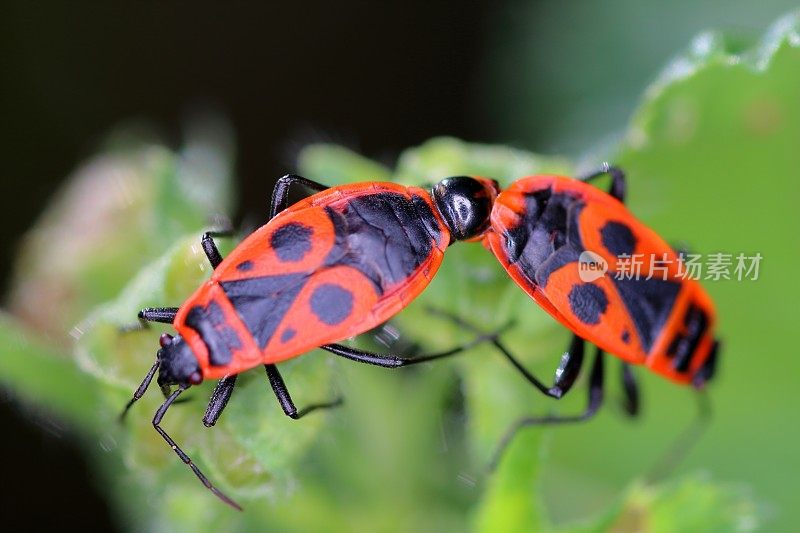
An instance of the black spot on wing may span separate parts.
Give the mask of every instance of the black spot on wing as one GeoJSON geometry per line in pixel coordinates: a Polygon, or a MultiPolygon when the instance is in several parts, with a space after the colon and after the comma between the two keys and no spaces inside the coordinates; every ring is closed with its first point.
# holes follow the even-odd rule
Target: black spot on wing
{"type": "Polygon", "coordinates": [[[627,329],[622,332],[621,339],[625,344],[629,343],[631,338],[630,333],[627,329]]]}
{"type": "Polygon", "coordinates": [[[249,260],[244,260],[236,265],[236,269],[243,272],[250,271],[253,267],[253,262],[249,260]]]}
{"type": "Polygon", "coordinates": [[[296,335],[296,330],[292,328],[286,328],[281,335],[280,339],[282,343],[286,343],[293,339],[296,335]]]}
{"type": "Polygon", "coordinates": [[[290,222],[276,229],[270,238],[270,244],[273,249],[280,260],[284,262],[296,262],[301,261],[312,248],[311,239],[313,232],[312,228],[297,222],[290,222]]]}
{"type": "Polygon", "coordinates": [[[306,283],[308,278],[305,273],[257,277],[241,280],[221,282],[220,284],[240,317],[253,336],[258,346],[262,349],[266,347],[278,326],[282,321],[300,291],[306,283]]]}
{"type": "MultiPolygon", "coordinates": [[[[392,285],[404,281],[430,256],[432,249],[431,229],[437,226],[433,213],[424,201],[414,201],[398,193],[381,192],[356,197],[336,208],[327,207],[326,211],[333,225],[335,233],[335,242],[325,261],[325,266],[346,265],[358,269],[372,282],[379,295],[392,285]]],[[[441,238],[438,234],[432,238],[441,238]]]]}
{"type": "Polygon", "coordinates": [[[616,221],[608,221],[602,228],[600,232],[603,246],[613,254],[617,256],[624,255],[633,255],[637,241],[631,229],[626,224],[616,221]]]}
{"type": "Polygon", "coordinates": [[[601,315],[607,310],[608,304],[608,298],[603,289],[595,284],[589,283],[581,283],[573,285],[568,296],[569,305],[574,315],[582,322],[589,325],[599,324],[601,315]]]}
{"type": "Polygon", "coordinates": [[[210,364],[216,366],[223,366],[229,363],[232,358],[233,351],[241,349],[242,344],[235,330],[226,322],[222,309],[215,301],[211,301],[207,306],[196,305],[190,309],[186,316],[185,324],[196,331],[206,345],[209,355],[210,364]]]}
{"type": "Polygon", "coordinates": [[[635,325],[645,351],[648,352],[661,331],[672,310],[674,303],[681,286],[679,282],[669,280],[636,278],[629,279],[612,277],[612,278],[628,311],[635,325]]]}
{"type": "Polygon", "coordinates": [[[345,288],[336,284],[326,283],[319,286],[313,291],[310,301],[310,306],[312,311],[320,321],[332,326],[339,324],[349,317],[352,311],[354,300],[352,292],[345,288]]]}

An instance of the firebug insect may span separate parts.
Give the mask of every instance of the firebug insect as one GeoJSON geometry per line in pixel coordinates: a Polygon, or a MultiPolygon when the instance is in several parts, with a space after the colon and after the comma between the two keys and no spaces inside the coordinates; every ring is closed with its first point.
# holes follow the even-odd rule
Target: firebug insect
{"type": "Polygon", "coordinates": [[[144,394],[155,375],[166,399],[152,421],[157,431],[211,492],[238,510],[239,505],[215,487],[160,425],[165,413],[183,391],[207,379],[219,379],[202,422],[213,427],[230,399],[239,372],[264,364],[270,384],[286,415],[296,419],[314,410],[337,405],[338,401],[297,409],[275,364],[319,347],[353,361],[394,368],[451,356],[493,336],[482,336],[467,344],[444,352],[412,358],[366,352],[335,343],[376,328],[409,304],[427,285],[441,264],[445,248],[454,241],[475,238],[488,227],[492,204],[498,189],[495,181],[479,178],[456,177],[440,181],[431,191],[389,183],[363,183],[329,188],[301,177],[292,175],[281,178],[274,189],[269,222],[247,237],[223,260],[210,232],[203,236],[201,244],[215,272],[180,308],[145,308],[138,314],[141,320],[173,324],[178,335],[162,334],[156,360],[121,415],[144,394]],[[296,184],[319,192],[288,207],[289,188],[296,184]]]}
{"type": "Polygon", "coordinates": [[[652,371],[680,384],[690,384],[699,389],[713,377],[720,343],[714,336],[716,314],[713,302],[698,282],[684,275],[680,255],[653,231],[635,218],[623,204],[626,187],[624,172],[605,163],[599,170],[579,179],[548,175],[532,176],[518,180],[498,195],[492,209],[490,226],[482,235],[483,245],[492,251],[512,279],[552,316],[573,332],[572,342],[562,357],[552,386],[548,387],[524,368],[497,338],[492,341],[521,373],[539,390],[550,397],[561,398],[574,384],[583,362],[585,341],[598,347],[589,378],[588,404],[584,412],[574,416],[529,417],[517,421],[503,439],[494,458],[495,462],[515,433],[524,426],[585,420],[595,415],[603,400],[603,353],[608,352],[623,360],[622,377],[628,414],[635,415],[638,410],[638,389],[629,365],[645,365],[652,371]],[[585,253],[593,261],[602,261],[607,271],[581,276],[581,262],[585,253]],[[612,177],[611,189],[606,193],[587,183],[605,174],[612,177]],[[635,271],[629,265],[637,257],[650,258],[635,271]]]}

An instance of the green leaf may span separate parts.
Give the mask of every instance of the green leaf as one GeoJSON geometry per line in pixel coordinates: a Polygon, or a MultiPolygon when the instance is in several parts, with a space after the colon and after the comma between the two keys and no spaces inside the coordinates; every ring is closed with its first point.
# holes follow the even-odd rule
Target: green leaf
{"type": "Polygon", "coordinates": [[[230,208],[231,157],[225,130],[216,122],[194,126],[182,151],[175,153],[143,140],[129,140],[94,157],[77,169],[23,241],[21,253],[16,262],[9,303],[9,309],[32,327],[64,340],[71,327],[95,306],[114,297],[136,272],[186,232],[198,230],[209,223],[211,216],[226,214],[230,208]]]}
{"type": "Polygon", "coordinates": [[[474,527],[475,531],[488,532],[500,531],[521,533],[533,530],[541,530],[545,525],[543,503],[538,496],[540,471],[539,464],[541,460],[541,440],[536,433],[529,431],[518,436],[510,445],[505,458],[488,483],[483,497],[477,509],[474,527]]]}
{"type": "Polygon", "coordinates": [[[414,185],[418,186],[431,183],[450,176],[468,175],[490,177],[506,184],[520,177],[543,172],[568,173],[572,166],[564,159],[537,155],[526,151],[498,145],[467,143],[451,137],[438,137],[430,140],[418,147],[407,150],[400,155],[396,171],[396,180],[407,185],[414,185]]]}
{"type": "Polygon", "coordinates": [[[298,155],[297,165],[300,173],[312,178],[313,180],[330,186],[348,183],[371,181],[386,181],[390,179],[391,173],[387,168],[342,146],[330,144],[313,144],[303,148],[298,155]]]}
{"type": "Polygon", "coordinates": [[[727,533],[733,531],[752,531],[761,527],[764,510],[756,504],[750,491],[744,487],[716,483],[700,476],[693,476],[654,487],[635,483],[619,502],[597,523],[591,526],[574,528],[565,531],[576,533],[609,531],[646,531],[652,533],[665,533],[677,531],[694,531],[727,533]]]}
{"type": "Polygon", "coordinates": [[[0,383],[5,388],[12,390],[14,395],[28,404],[46,408],[54,414],[86,426],[93,418],[93,413],[97,400],[94,385],[90,377],[80,371],[66,353],[36,339],[34,334],[26,329],[19,321],[5,313],[0,313],[0,345],[4,347],[0,360],[0,383]]]}

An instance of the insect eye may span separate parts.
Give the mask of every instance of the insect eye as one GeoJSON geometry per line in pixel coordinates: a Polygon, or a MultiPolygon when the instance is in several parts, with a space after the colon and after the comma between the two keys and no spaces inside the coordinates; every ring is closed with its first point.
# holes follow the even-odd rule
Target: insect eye
{"type": "Polygon", "coordinates": [[[167,333],[162,333],[159,339],[159,343],[162,348],[164,348],[172,344],[173,340],[173,336],[167,333]]]}

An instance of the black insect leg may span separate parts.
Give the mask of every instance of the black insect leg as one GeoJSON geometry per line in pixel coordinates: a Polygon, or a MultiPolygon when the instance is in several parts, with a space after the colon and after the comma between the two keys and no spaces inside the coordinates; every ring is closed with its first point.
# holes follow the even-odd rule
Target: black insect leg
{"type": "Polygon", "coordinates": [[[211,427],[215,425],[226,406],[232,394],[238,375],[230,375],[219,380],[213,392],[207,407],[203,418],[203,422],[206,427],[211,427]]]}
{"type": "Polygon", "coordinates": [[[608,192],[611,196],[624,203],[626,191],[626,181],[624,171],[618,167],[613,166],[605,161],[598,169],[588,174],[578,178],[581,181],[589,182],[599,177],[607,174],[612,177],[612,183],[608,192]]]}
{"type": "MultiPolygon", "coordinates": [[[[545,395],[558,399],[562,397],[570,390],[577,378],[583,363],[585,341],[577,335],[573,335],[569,348],[562,356],[559,366],[555,373],[554,386],[548,387],[540,380],[524,367],[520,361],[501,343],[497,335],[487,336],[485,334],[483,338],[489,338],[493,344],[525,378],[531,384],[545,395]]],[[[429,308],[429,313],[446,318],[461,327],[471,331],[478,335],[482,334],[481,330],[458,316],[439,309],[429,308]]]]}
{"type": "Polygon", "coordinates": [[[529,426],[571,423],[584,421],[593,417],[597,412],[602,404],[604,396],[604,386],[603,382],[604,368],[604,354],[598,347],[591,371],[587,405],[584,411],[578,415],[566,416],[525,417],[514,423],[501,440],[490,462],[490,468],[493,469],[499,462],[504,452],[515,436],[522,429],[529,426]]]}
{"type": "Polygon", "coordinates": [[[545,395],[558,399],[562,398],[572,387],[577,378],[583,363],[585,341],[577,335],[573,335],[569,348],[562,356],[559,366],[555,373],[554,383],[552,387],[546,386],[520,363],[499,340],[493,338],[492,342],[511,363],[532,385],[545,395]]]}
{"type": "Polygon", "coordinates": [[[302,409],[297,409],[276,366],[271,364],[265,364],[264,366],[271,386],[285,414],[291,418],[296,420],[314,411],[322,409],[326,409],[340,406],[343,402],[342,398],[337,398],[332,401],[323,403],[309,405],[302,409]]]}
{"type": "Polygon", "coordinates": [[[142,397],[148,388],[154,376],[160,365],[160,360],[156,359],[154,363],[139,386],[134,393],[131,399],[120,414],[118,419],[121,423],[127,414],[132,405],[142,397]]]}
{"type": "MultiPolygon", "coordinates": [[[[147,322],[156,322],[172,324],[178,311],[178,307],[159,307],[155,308],[146,308],[137,313],[140,320],[139,326],[123,326],[122,331],[130,331],[147,327],[147,322]]],[[[227,229],[217,231],[211,231],[204,233],[201,239],[201,245],[207,257],[213,268],[216,268],[222,261],[222,257],[213,239],[216,236],[229,236],[233,230],[227,229]]]]}
{"type": "Polygon", "coordinates": [[[319,192],[328,189],[329,187],[300,176],[294,175],[287,175],[282,177],[277,181],[273,191],[270,209],[269,220],[289,206],[289,194],[291,186],[296,184],[301,185],[312,191],[319,192]]]}
{"type": "Polygon", "coordinates": [[[320,346],[320,348],[345,358],[362,363],[388,368],[398,368],[431,361],[462,353],[479,344],[495,338],[498,333],[491,335],[483,335],[464,345],[458,346],[446,351],[409,358],[393,354],[382,354],[361,350],[338,344],[328,344],[320,346]]]}
{"type": "Polygon", "coordinates": [[[178,308],[174,307],[160,307],[158,308],[145,308],[138,313],[139,321],[132,323],[124,324],[118,327],[119,334],[125,334],[146,329],[149,329],[149,322],[158,322],[172,324],[178,308]]]}
{"type": "Polygon", "coordinates": [[[156,307],[154,308],[146,308],[141,310],[138,314],[139,319],[146,322],[155,322],[171,324],[173,323],[178,310],[178,307],[156,307]]]}
{"type": "MultiPolygon", "coordinates": [[[[280,178],[273,189],[269,215],[270,220],[277,214],[288,207],[289,199],[289,193],[292,185],[298,184],[317,192],[328,189],[329,187],[314,181],[295,175],[287,175],[280,178]]],[[[231,236],[233,229],[225,229],[223,230],[206,232],[203,236],[201,242],[203,248],[211,264],[215,269],[222,261],[222,257],[213,239],[215,237],[231,236]]]]}
{"type": "Polygon", "coordinates": [[[638,415],[640,411],[640,397],[639,388],[634,374],[630,364],[622,362],[621,371],[621,378],[624,392],[623,405],[623,409],[629,416],[634,417],[638,415]]]}
{"type": "Polygon", "coordinates": [[[167,411],[180,394],[186,390],[186,386],[181,386],[173,392],[170,395],[156,412],[152,422],[153,426],[156,430],[181,459],[186,464],[187,464],[204,485],[221,500],[237,510],[242,510],[241,506],[214,486],[193,462],[190,458],[161,427],[160,424],[167,411]]]}
{"type": "Polygon", "coordinates": [[[201,245],[210,263],[214,269],[222,262],[223,258],[214,240],[214,237],[221,237],[230,236],[230,232],[210,231],[204,233],[201,239],[201,245]]]}

